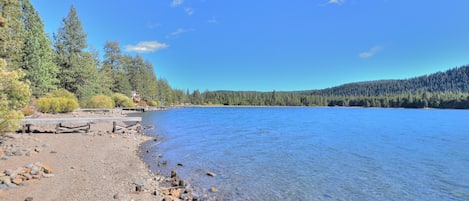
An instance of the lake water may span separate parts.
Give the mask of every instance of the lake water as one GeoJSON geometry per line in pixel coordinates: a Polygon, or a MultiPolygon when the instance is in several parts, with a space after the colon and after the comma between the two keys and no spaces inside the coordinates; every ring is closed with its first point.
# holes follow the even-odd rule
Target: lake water
{"type": "Polygon", "coordinates": [[[164,175],[169,175],[170,169],[177,169],[179,176],[187,180],[198,190],[199,194],[206,194],[226,200],[433,200],[469,200],[469,110],[463,110],[331,108],[274,107],[224,107],[202,108],[196,107],[146,113],[143,114],[144,125],[155,125],[156,129],[148,130],[149,134],[159,136],[160,142],[147,142],[143,148],[151,151],[143,157],[154,171],[160,170],[164,175]],[[168,163],[165,167],[157,167],[157,163],[167,159],[168,163]],[[219,190],[215,194],[208,192],[210,186],[214,186],[219,190]],[[215,172],[218,176],[212,177],[205,175],[207,171],[215,172]],[[161,154],[162,158],[156,157],[161,154]]]}

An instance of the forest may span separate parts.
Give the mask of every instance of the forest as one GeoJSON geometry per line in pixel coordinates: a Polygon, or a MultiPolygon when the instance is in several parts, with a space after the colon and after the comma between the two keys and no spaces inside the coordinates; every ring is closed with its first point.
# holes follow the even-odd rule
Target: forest
{"type": "Polygon", "coordinates": [[[173,90],[165,79],[158,79],[155,73],[153,64],[138,55],[134,56],[122,54],[118,41],[108,41],[103,48],[104,55],[100,56],[98,50],[88,47],[86,33],[79,18],[77,10],[72,5],[67,16],[63,17],[61,25],[51,38],[44,30],[44,25],[38,13],[29,0],[2,0],[0,4],[1,13],[0,20],[0,39],[1,43],[0,58],[6,61],[8,69],[24,73],[23,80],[28,82],[33,97],[38,98],[43,96],[47,93],[59,89],[64,89],[76,95],[79,100],[85,100],[97,94],[111,95],[113,93],[119,93],[131,96],[132,91],[138,92],[146,102],[165,100],[169,103],[177,102],[177,93],[183,93],[183,91],[173,90]]]}
{"type": "Polygon", "coordinates": [[[269,106],[331,106],[364,107],[382,107],[405,108],[444,108],[469,109],[469,66],[461,66],[463,67],[454,68],[444,72],[438,72],[430,75],[426,75],[409,79],[395,80],[384,80],[352,83],[330,88],[319,90],[298,91],[292,92],[279,92],[275,91],[271,92],[227,91],[206,91],[202,93],[195,91],[190,96],[190,101],[194,104],[246,105],[269,106]]]}
{"type": "Polygon", "coordinates": [[[185,93],[181,90],[172,89],[167,80],[157,77],[154,70],[154,65],[140,55],[127,55],[122,53],[118,41],[108,41],[101,51],[88,46],[87,36],[75,7],[71,5],[68,15],[62,18],[61,24],[56,33],[50,35],[45,32],[43,23],[40,15],[29,0],[0,0],[0,129],[10,127],[9,119],[16,119],[37,109],[43,112],[66,112],[79,107],[97,107],[104,106],[108,107],[119,106],[123,103],[127,106],[135,106],[129,99],[135,92],[140,96],[140,100],[135,104],[157,106],[178,104],[184,101],[185,93]],[[105,55],[99,55],[102,51],[105,55]]]}

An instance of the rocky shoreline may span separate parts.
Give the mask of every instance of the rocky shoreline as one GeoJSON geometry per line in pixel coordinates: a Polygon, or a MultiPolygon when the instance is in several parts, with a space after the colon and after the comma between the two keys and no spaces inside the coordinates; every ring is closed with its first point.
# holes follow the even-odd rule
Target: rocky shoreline
{"type": "MultiPolygon", "coordinates": [[[[140,144],[153,138],[135,132],[129,131],[118,134],[110,132],[111,125],[107,123],[92,124],[90,133],[71,133],[53,134],[49,131],[54,127],[42,126],[36,126],[32,134],[4,133],[0,135],[0,200],[145,200],[164,200],[160,185],[166,178],[159,176],[153,175],[139,156],[140,144]]],[[[117,114],[93,114],[78,112],[54,115],[45,114],[41,117],[58,117],[108,116],[117,114]]]]}
{"type": "MultiPolygon", "coordinates": [[[[97,123],[91,125],[90,133],[71,133],[53,134],[51,126],[37,126],[32,134],[6,133],[0,135],[0,201],[7,200],[140,200],[162,200],[166,201],[189,200],[216,200],[205,195],[198,195],[187,181],[180,178],[175,170],[169,175],[153,174],[141,157],[142,144],[145,142],[158,140],[147,135],[128,130],[121,133],[113,133],[109,130],[110,126],[106,123],[97,123]]],[[[115,111],[110,114],[102,114],[79,112],[55,115],[44,114],[43,117],[72,117],[117,115],[115,111]]],[[[121,110],[118,115],[125,115],[121,110]]]]}

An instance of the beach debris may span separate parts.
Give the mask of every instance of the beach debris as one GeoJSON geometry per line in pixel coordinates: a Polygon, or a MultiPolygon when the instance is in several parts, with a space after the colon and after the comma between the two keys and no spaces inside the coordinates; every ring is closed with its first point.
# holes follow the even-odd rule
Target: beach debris
{"type": "Polygon", "coordinates": [[[217,174],[211,171],[209,171],[205,174],[212,177],[216,177],[217,175],[217,174]]]}
{"type": "Polygon", "coordinates": [[[38,180],[42,178],[49,178],[55,176],[52,174],[53,170],[49,165],[36,162],[35,164],[31,163],[18,168],[15,170],[8,169],[3,171],[0,175],[0,190],[7,190],[11,188],[15,188],[18,186],[23,186],[26,181],[33,180],[38,180]]]}

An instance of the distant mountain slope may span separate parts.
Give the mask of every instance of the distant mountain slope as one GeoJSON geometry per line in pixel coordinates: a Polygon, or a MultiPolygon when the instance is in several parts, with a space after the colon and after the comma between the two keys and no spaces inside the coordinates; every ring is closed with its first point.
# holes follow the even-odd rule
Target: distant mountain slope
{"type": "Polygon", "coordinates": [[[361,82],[351,83],[329,88],[318,90],[300,91],[301,94],[327,96],[379,96],[396,94],[424,92],[462,92],[469,93],[469,65],[460,67],[451,69],[444,72],[439,72],[428,75],[421,76],[409,79],[397,80],[385,80],[361,82]]]}

